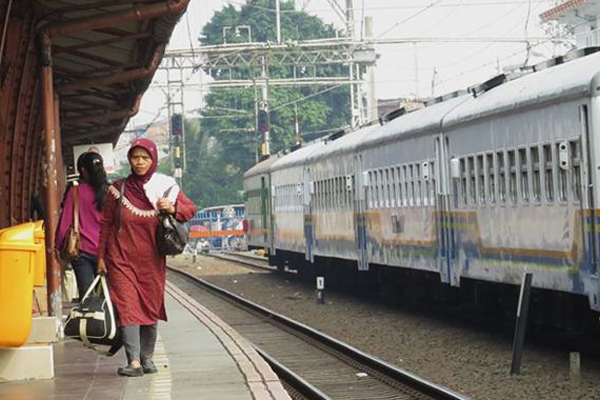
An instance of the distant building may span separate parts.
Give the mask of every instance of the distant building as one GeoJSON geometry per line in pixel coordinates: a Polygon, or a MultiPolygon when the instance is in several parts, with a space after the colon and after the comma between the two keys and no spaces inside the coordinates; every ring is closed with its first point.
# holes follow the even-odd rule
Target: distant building
{"type": "Polygon", "coordinates": [[[397,99],[378,99],[378,118],[390,112],[403,107],[408,111],[424,107],[424,102],[412,99],[399,98],[397,99]]]}
{"type": "Polygon", "coordinates": [[[576,46],[579,48],[594,46],[600,46],[600,35],[598,30],[600,13],[600,0],[568,0],[540,14],[540,18],[542,22],[548,22],[555,21],[561,24],[573,27],[576,40],[576,46]]]}
{"type": "Polygon", "coordinates": [[[159,162],[166,160],[169,155],[169,136],[167,120],[162,120],[140,129],[136,128],[125,130],[121,135],[114,149],[115,164],[118,168],[122,165],[127,165],[127,153],[132,142],[139,137],[144,137],[154,141],[157,145],[159,157],[159,162]]]}

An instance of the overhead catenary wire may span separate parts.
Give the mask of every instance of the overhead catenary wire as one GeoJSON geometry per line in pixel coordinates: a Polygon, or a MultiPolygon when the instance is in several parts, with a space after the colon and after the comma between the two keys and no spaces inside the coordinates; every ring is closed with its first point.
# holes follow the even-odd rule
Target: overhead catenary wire
{"type": "Polygon", "coordinates": [[[384,36],[391,31],[402,24],[414,18],[433,7],[434,6],[446,0],[438,0],[433,3],[429,4],[410,16],[396,23],[389,28],[384,31],[383,33],[378,36],[380,38],[384,36]]]}

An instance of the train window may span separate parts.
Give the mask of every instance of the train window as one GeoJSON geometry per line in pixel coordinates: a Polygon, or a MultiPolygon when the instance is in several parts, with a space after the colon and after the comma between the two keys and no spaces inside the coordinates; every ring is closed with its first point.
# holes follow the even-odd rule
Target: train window
{"type": "Polygon", "coordinates": [[[409,204],[410,190],[409,191],[410,184],[409,186],[408,166],[404,165],[402,168],[403,173],[402,174],[403,181],[404,187],[403,204],[406,208],[409,204]]]}
{"type": "Polygon", "coordinates": [[[574,198],[574,203],[579,203],[581,200],[581,187],[582,183],[581,170],[581,146],[579,140],[574,140],[569,142],[570,148],[570,154],[572,163],[572,170],[571,174],[572,178],[572,187],[574,198]]]}
{"type": "Polygon", "coordinates": [[[342,178],[338,176],[338,177],[335,178],[336,182],[336,190],[337,200],[336,204],[339,210],[343,206],[345,202],[344,199],[344,193],[342,189],[342,178]]]}
{"type": "Polygon", "coordinates": [[[400,203],[403,207],[407,205],[407,193],[408,193],[406,185],[406,167],[404,166],[400,166],[402,167],[398,167],[399,175],[399,199],[400,203]]]}
{"type": "Polygon", "coordinates": [[[385,206],[386,197],[385,192],[385,179],[384,170],[380,168],[379,173],[379,180],[380,186],[379,184],[380,196],[380,208],[384,208],[385,206]]]}
{"type": "Polygon", "coordinates": [[[397,194],[397,181],[396,170],[393,166],[390,170],[390,179],[391,177],[390,184],[391,189],[390,198],[390,206],[393,208],[397,207],[396,206],[397,194]]]}
{"type": "Polygon", "coordinates": [[[506,192],[507,194],[506,185],[506,179],[507,177],[506,172],[506,168],[505,155],[503,151],[496,152],[497,170],[498,186],[498,200],[503,203],[506,201],[506,192]]]}
{"type": "Polygon", "coordinates": [[[329,210],[331,210],[334,208],[335,204],[335,193],[334,180],[333,178],[329,178],[328,180],[329,186],[329,210]]]}
{"type": "Polygon", "coordinates": [[[373,191],[374,199],[373,204],[374,208],[378,208],[379,206],[379,188],[378,190],[379,182],[379,177],[377,171],[375,171],[377,170],[373,171],[373,191]]]}
{"type": "Polygon", "coordinates": [[[333,210],[336,208],[337,202],[337,195],[336,178],[330,178],[330,194],[331,192],[330,201],[330,209],[333,210]]]}
{"type": "Polygon", "coordinates": [[[532,176],[532,184],[533,198],[535,202],[540,202],[541,198],[541,167],[539,150],[539,146],[532,146],[530,150],[531,152],[532,176]]]}
{"type": "Polygon", "coordinates": [[[394,179],[392,175],[392,171],[388,168],[386,168],[385,171],[385,179],[387,182],[387,199],[385,200],[387,208],[388,207],[392,207],[394,199],[392,191],[393,187],[394,179]]]}
{"type": "Polygon", "coordinates": [[[321,185],[322,183],[322,209],[323,211],[327,210],[328,193],[327,180],[325,179],[323,179],[321,185]]]}
{"type": "Polygon", "coordinates": [[[469,192],[469,202],[471,205],[475,205],[477,200],[476,190],[477,190],[476,182],[475,165],[475,160],[473,156],[467,157],[467,168],[469,192]]]}
{"type": "Polygon", "coordinates": [[[495,177],[494,158],[494,154],[489,152],[486,156],[486,163],[485,167],[486,173],[486,186],[490,204],[495,204],[495,177]]]}
{"type": "Polygon", "coordinates": [[[373,179],[372,172],[368,170],[368,181],[366,186],[367,188],[366,198],[367,197],[368,208],[373,208],[373,196],[372,185],[373,179]]]}
{"type": "Polygon", "coordinates": [[[512,202],[516,204],[517,198],[517,180],[516,161],[515,152],[516,151],[512,150],[507,151],[508,161],[508,166],[509,188],[508,186],[509,191],[509,195],[512,202]]]}
{"type": "Polygon", "coordinates": [[[414,184],[415,186],[415,192],[414,196],[415,200],[415,205],[417,206],[421,205],[422,196],[421,179],[420,166],[418,163],[413,165],[413,176],[412,174],[414,184]]]}
{"type": "Polygon", "coordinates": [[[466,163],[466,159],[461,157],[459,165],[460,171],[460,189],[462,202],[465,207],[467,204],[467,184],[466,163]]]}
{"type": "Polygon", "coordinates": [[[430,192],[429,190],[430,196],[430,204],[432,207],[435,203],[436,189],[436,184],[437,180],[435,170],[436,172],[435,165],[435,161],[431,161],[430,164],[430,192]]]}
{"type": "Polygon", "coordinates": [[[486,203],[485,175],[484,160],[484,156],[479,154],[476,158],[476,165],[477,179],[478,193],[479,201],[482,205],[486,203]]]}
{"type": "Polygon", "coordinates": [[[518,160],[520,175],[520,188],[522,200],[526,203],[529,202],[529,166],[526,148],[521,148],[517,150],[518,154],[518,160]]]}
{"type": "Polygon", "coordinates": [[[407,168],[407,178],[409,182],[409,193],[408,197],[409,201],[409,206],[414,206],[415,204],[415,191],[414,172],[413,165],[408,165],[407,168]]]}
{"type": "Polygon", "coordinates": [[[317,203],[317,209],[320,210],[322,209],[322,180],[321,182],[320,180],[316,182],[316,196],[317,200],[316,205],[317,203]]]}
{"type": "Polygon", "coordinates": [[[542,146],[543,150],[544,179],[545,185],[545,191],[546,201],[550,203],[554,201],[554,165],[553,148],[551,144],[546,144],[542,146]]]}

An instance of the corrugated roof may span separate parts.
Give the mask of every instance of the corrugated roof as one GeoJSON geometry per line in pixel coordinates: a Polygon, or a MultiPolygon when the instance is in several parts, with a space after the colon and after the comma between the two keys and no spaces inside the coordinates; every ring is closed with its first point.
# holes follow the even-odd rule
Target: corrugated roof
{"type": "Polygon", "coordinates": [[[37,1],[36,12],[40,17],[37,25],[39,30],[57,28],[52,36],[52,61],[55,89],[60,97],[60,114],[62,145],[68,151],[72,145],[95,142],[115,142],[131,117],[137,113],[142,95],[148,88],[175,25],[185,10],[188,0],[171,1],[143,0],[128,1],[68,0],[37,1]],[[180,6],[182,2],[184,7],[168,14],[149,19],[141,19],[142,12],[151,8],[180,6]],[[106,26],[94,27],[94,22],[100,19],[132,12],[138,17],[106,26]],[[59,27],[65,24],[80,24],[77,30],[63,33],[59,27]]]}

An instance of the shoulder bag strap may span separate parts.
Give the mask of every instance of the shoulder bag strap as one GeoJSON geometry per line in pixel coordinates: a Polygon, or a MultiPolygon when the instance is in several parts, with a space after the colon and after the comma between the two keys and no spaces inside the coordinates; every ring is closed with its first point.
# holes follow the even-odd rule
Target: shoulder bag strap
{"type": "Polygon", "coordinates": [[[76,234],[79,234],[79,202],[78,185],[74,185],[73,187],[74,193],[74,201],[73,222],[73,227],[76,234]]]}

